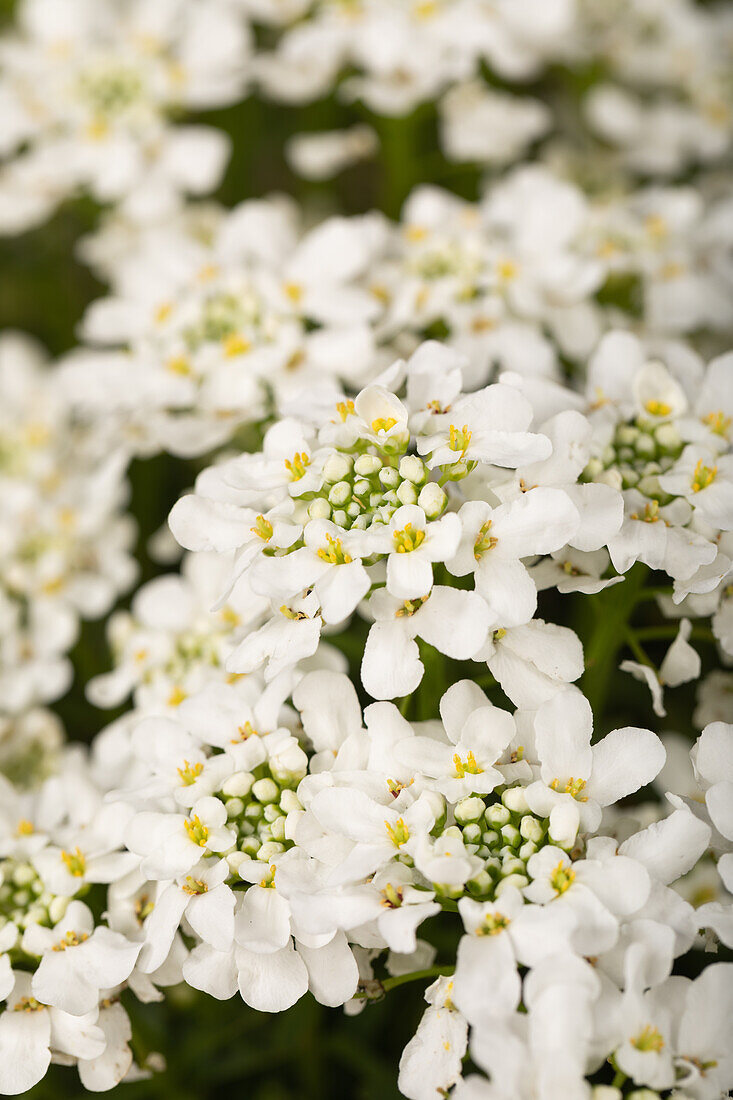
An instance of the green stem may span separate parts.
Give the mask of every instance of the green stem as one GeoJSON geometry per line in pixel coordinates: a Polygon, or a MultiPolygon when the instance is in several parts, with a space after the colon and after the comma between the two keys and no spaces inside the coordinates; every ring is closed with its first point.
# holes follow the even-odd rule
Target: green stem
{"type": "MultiPolygon", "coordinates": [[[[593,616],[589,639],[585,649],[585,671],[582,682],[582,689],[597,716],[603,713],[617,667],[619,651],[624,643],[627,624],[639,599],[649,572],[646,566],[638,562],[627,574],[623,583],[604,590],[594,596],[586,597],[586,602],[593,616]]],[[[581,637],[588,637],[587,631],[582,630],[581,637]]]]}
{"type": "MultiPolygon", "coordinates": [[[[669,624],[671,625],[653,626],[635,629],[634,633],[637,639],[644,640],[654,640],[673,639],[677,636],[679,629],[678,624],[669,624]]],[[[716,640],[714,635],[710,629],[703,627],[693,627],[690,634],[691,639],[715,643],[716,640]]]]}
{"type": "Polygon", "coordinates": [[[376,980],[364,982],[362,989],[355,994],[355,999],[368,999],[372,1000],[381,998],[384,994],[399,986],[416,981],[422,981],[442,976],[450,976],[454,971],[454,967],[450,965],[432,967],[402,975],[387,978],[382,981],[376,980]]]}
{"type": "Polygon", "coordinates": [[[628,628],[625,633],[624,637],[627,645],[631,649],[634,656],[638,662],[651,668],[656,670],[656,667],[648,656],[638,640],[637,633],[630,628],[628,628]]]}

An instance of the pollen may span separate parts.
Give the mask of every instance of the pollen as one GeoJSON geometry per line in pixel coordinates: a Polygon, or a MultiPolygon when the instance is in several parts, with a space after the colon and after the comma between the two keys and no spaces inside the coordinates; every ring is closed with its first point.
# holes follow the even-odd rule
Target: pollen
{"type": "Polygon", "coordinates": [[[259,736],[258,730],[256,730],[250,721],[246,721],[241,725],[239,726],[237,731],[239,735],[238,739],[234,737],[231,741],[232,745],[238,743],[248,740],[251,736],[259,736]]]}
{"type": "Polygon", "coordinates": [[[458,753],[454,754],[452,759],[455,769],[456,777],[460,779],[464,778],[466,774],[477,775],[483,773],[484,769],[478,764],[472,751],[467,754],[465,762],[463,761],[458,753]]]}
{"type": "Polygon", "coordinates": [[[491,936],[499,934],[509,926],[511,920],[503,914],[498,913],[487,913],[482,923],[476,930],[476,935],[481,936],[491,936]]]}
{"type": "Polygon", "coordinates": [[[355,408],[354,401],[350,399],[336,404],[336,410],[342,422],[345,422],[348,417],[355,414],[355,408]]]}
{"type": "Polygon", "coordinates": [[[294,304],[299,304],[303,297],[303,288],[298,283],[292,282],[287,282],[283,284],[283,291],[287,298],[294,304]]]}
{"type": "Polygon", "coordinates": [[[451,424],[449,428],[449,446],[452,451],[456,452],[460,452],[461,456],[465,456],[471,441],[472,433],[466,424],[460,429],[451,424]]]}
{"type": "Polygon", "coordinates": [[[198,815],[194,815],[189,819],[185,820],[184,825],[187,835],[192,842],[200,847],[205,848],[209,835],[209,830],[201,821],[198,815]]]}
{"type": "Polygon", "coordinates": [[[70,874],[75,877],[83,877],[86,869],[86,861],[81,849],[77,846],[73,852],[65,851],[61,851],[61,858],[70,874]]]}
{"type": "Polygon", "coordinates": [[[722,436],[727,437],[733,421],[732,417],[726,417],[722,410],[718,410],[713,412],[712,411],[702,418],[702,422],[714,433],[722,436]]]}
{"type": "Polygon", "coordinates": [[[202,880],[197,880],[190,875],[186,877],[185,883],[181,887],[184,892],[190,895],[199,895],[208,892],[208,885],[202,880]]]}
{"type": "Polygon", "coordinates": [[[167,361],[166,368],[172,373],[182,376],[186,376],[191,374],[191,364],[188,358],[183,355],[173,357],[167,361]]]}
{"type": "Polygon", "coordinates": [[[77,933],[70,930],[65,933],[62,939],[52,946],[52,951],[57,952],[65,951],[68,948],[78,946],[88,939],[87,933],[77,933]]]}
{"type": "Polygon", "coordinates": [[[498,538],[489,534],[492,525],[492,521],[488,520],[480,529],[477,535],[474,546],[474,557],[477,561],[488,551],[492,549],[498,544],[498,538]]]}
{"type": "Polygon", "coordinates": [[[167,699],[167,705],[173,707],[177,707],[187,698],[187,694],[180,686],[176,685],[172,690],[167,699]]]}
{"type": "Polygon", "coordinates": [[[661,1052],[665,1044],[662,1036],[658,1029],[650,1025],[645,1025],[638,1035],[630,1039],[631,1045],[638,1050],[644,1052],[661,1052]]]}
{"type": "Polygon", "coordinates": [[[20,998],[13,1007],[13,1012],[35,1012],[46,1009],[48,1007],[41,1003],[35,998],[31,996],[25,996],[20,998]]]}
{"type": "Polygon", "coordinates": [[[251,343],[240,334],[234,333],[226,336],[222,343],[225,356],[229,358],[233,358],[245,354],[251,350],[251,343]]]}
{"type": "Polygon", "coordinates": [[[183,767],[177,768],[177,772],[184,786],[189,786],[194,783],[203,770],[203,765],[200,761],[192,765],[185,759],[183,767]]]}
{"type": "Polygon", "coordinates": [[[347,564],[351,563],[353,559],[344,549],[340,538],[335,538],[329,534],[326,534],[327,546],[317,549],[317,555],[320,560],[334,565],[347,564]]]}
{"type": "MultiPolygon", "coordinates": [[[[252,533],[264,541],[268,541],[272,538],[273,532],[273,524],[262,515],[258,515],[255,521],[255,525],[250,529],[252,533]]],[[[286,467],[289,465],[286,461],[286,467]]]]}
{"type": "Polygon", "coordinates": [[[298,481],[304,476],[307,468],[310,464],[310,456],[305,452],[296,452],[291,460],[285,460],[284,464],[289,474],[292,481],[298,481]]]}
{"type": "Polygon", "coordinates": [[[393,532],[393,539],[396,553],[406,553],[414,551],[421,545],[425,538],[425,531],[418,529],[413,529],[412,524],[408,523],[404,528],[393,532]]]}
{"type": "Polygon", "coordinates": [[[35,830],[32,822],[27,819],[20,819],[16,827],[16,835],[21,836],[28,836],[33,834],[35,830]]]}
{"type": "Polygon", "coordinates": [[[403,899],[403,889],[400,887],[395,887],[389,882],[381,892],[383,899],[381,905],[386,908],[393,909],[398,908],[402,905],[403,899]]]}
{"type": "Polygon", "coordinates": [[[717,474],[717,466],[708,467],[703,464],[703,460],[701,458],[696,465],[691,485],[692,491],[696,493],[708,488],[713,482],[717,474]]]}
{"type": "Polygon", "coordinates": [[[397,424],[397,419],[393,417],[387,418],[377,418],[371,422],[372,430],[377,433],[382,431],[387,432],[397,424]]]}
{"type": "Polygon", "coordinates": [[[410,835],[409,829],[405,823],[401,816],[393,826],[387,821],[384,822],[386,830],[395,847],[401,847],[409,839],[410,835]]]}
{"type": "Polygon", "coordinates": [[[550,881],[553,888],[559,895],[567,891],[574,881],[576,877],[575,871],[570,868],[561,860],[553,870],[550,877],[550,881]]]}
{"type": "Polygon", "coordinates": [[[646,402],[645,407],[646,410],[650,415],[660,417],[666,417],[670,415],[672,411],[672,409],[670,405],[659,400],[651,399],[646,402]]]}
{"type": "Polygon", "coordinates": [[[582,792],[586,785],[586,781],[580,778],[570,777],[563,785],[558,778],[554,778],[550,784],[551,789],[560,793],[566,793],[571,795],[576,801],[587,802],[587,796],[582,796],[582,792]]]}
{"type": "Polygon", "coordinates": [[[518,265],[513,261],[509,259],[501,260],[497,265],[497,273],[500,279],[507,282],[512,280],[518,275],[518,265]]]}

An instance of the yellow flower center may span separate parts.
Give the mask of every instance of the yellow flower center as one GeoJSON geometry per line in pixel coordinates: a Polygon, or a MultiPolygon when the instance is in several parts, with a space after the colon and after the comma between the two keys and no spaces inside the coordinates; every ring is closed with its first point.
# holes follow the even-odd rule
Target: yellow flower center
{"type": "Polygon", "coordinates": [[[563,786],[558,778],[554,778],[550,784],[551,789],[558,792],[570,794],[576,800],[582,802],[587,802],[587,796],[582,796],[581,793],[586,785],[586,781],[579,778],[570,777],[563,786]]]}
{"type": "Polygon", "coordinates": [[[399,817],[393,827],[388,821],[384,822],[386,830],[395,847],[401,847],[409,838],[410,834],[409,829],[402,818],[399,817]]]}
{"type": "Polygon", "coordinates": [[[298,284],[294,282],[287,282],[283,284],[283,290],[287,298],[294,304],[298,304],[303,299],[303,288],[298,284]]]}
{"type": "Polygon", "coordinates": [[[28,836],[34,834],[34,825],[29,819],[20,819],[16,827],[16,835],[21,836],[28,836]]]}
{"type": "Polygon", "coordinates": [[[669,416],[672,410],[671,406],[664,402],[654,399],[649,399],[645,405],[646,411],[651,415],[659,417],[665,417],[669,416]]]}
{"type": "Polygon", "coordinates": [[[392,909],[398,908],[402,905],[403,897],[403,889],[400,887],[395,887],[389,882],[381,892],[383,897],[382,906],[392,909]]]}
{"type": "Polygon", "coordinates": [[[245,354],[251,350],[251,343],[240,334],[234,333],[229,335],[223,340],[222,344],[225,356],[231,358],[245,354]]]}
{"type": "Polygon", "coordinates": [[[476,538],[474,546],[474,558],[478,561],[488,550],[492,549],[497,545],[498,541],[496,537],[489,534],[493,522],[489,519],[480,529],[476,538]]]}
{"type": "Polygon", "coordinates": [[[191,365],[189,360],[184,354],[170,358],[166,365],[168,370],[173,373],[183,376],[188,376],[191,372],[191,365]]]}
{"type": "Polygon", "coordinates": [[[192,765],[185,759],[183,767],[177,769],[177,772],[184,786],[189,786],[194,783],[203,770],[203,765],[200,761],[192,765]]]}
{"type": "Polygon", "coordinates": [[[186,877],[185,883],[181,887],[184,892],[190,895],[199,895],[208,892],[208,887],[206,883],[201,880],[196,880],[190,875],[186,877]]]}
{"type": "Polygon", "coordinates": [[[566,892],[575,880],[576,873],[561,860],[551,873],[550,880],[553,889],[559,894],[566,892]]]}
{"type": "Polygon", "coordinates": [[[729,431],[733,420],[731,417],[726,417],[721,409],[717,411],[708,413],[702,420],[714,433],[727,437],[729,431]]]}
{"type": "Polygon", "coordinates": [[[377,433],[382,431],[387,432],[397,423],[397,419],[393,417],[387,418],[377,418],[371,422],[372,430],[377,433]]]}
{"type": "MultiPolygon", "coordinates": [[[[255,525],[249,530],[264,541],[269,541],[273,534],[273,524],[262,515],[258,515],[255,521],[255,525]]],[[[288,463],[286,460],[286,467],[288,467],[288,463]]]]}
{"type": "Polygon", "coordinates": [[[349,400],[337,403],[336,410],[342,422],[345,422],[349,415],[355,415],[355,408],[353,400],[349,400]]]}
{"type": "Polygon", "coordinates": [[[662,1036],[658,1029],[650,1025],[645,1025],[638,1035],[630,1039],[631,1045],[638,1050],[644,1052],[659,1052],[663,1049],[665,1044],[662,1036]]]}
{"type": "Polygon", "coordinates": [[[177,707],[187,698],[187,694],[180,686],[176,685],[172,690],[167,699],[167,704],[172,707],[177,707]]]}
{"type": "Polygon", "coordinates": [[[70,930],[65,933],[62,939],[52,946],[52,950],[56,952],[64,951],[68,948],[78,946],[88,939],[87,933],[80,933],[70,930]]]}
{"type": "Polygon", "coordinates": [[[343,548],[342,542],[340,538],[333,538],[330,534],[326,534],[326,538],[328,545],[317,550],[317,555],[320,560],[336,565],[351,563],[353,559],[343,548]]]}
{"type": "Polygon", "coordinates": [[[393,539],[396,553],[403,553],[412,552],[420,546],[425,538],[425,531],[413,529],[412,524],[408,523],[404,528],[393,532],[393,539]]]}
{"type": "Polygon", "coordinates": [[[458,753],[454,754],[452,759],[454,764],[456,777],[460,779],[464,778],[466,774],[477,775],[483,773],[484,769],[478,764],[472,751],[467,754],[465,762],[463,761],[458,753]]]}
{"type": "Polygon", "coordinates": [[[17,1003],[13,1007],[13,1012],[35,1012],[45,1009],[47,1006],[41,1003],[32,996],[26,996],[19,999],[17,1003]]]}
{"type": "Polygon", "coordinates": [[[209,830],[201,821],[198,815],[193,815],[190,819],[186,819],[184,826],[189,839],[195,844],[205,849],[209,834],[209,830]]]}
{"type": "Polygon", "coordinates": [[[308,466],[310,465],[310,456],[305,452],[296,452],[291,460],[285,460],[284,464],[290,475],[292,481],[300,480],[304,475],[308,466]]]}
{"type": "Polygon", "coordinates": [[[70,874],[75,877],[82,877],[86,869],[86,860],[80,848],[76,847],[74,852],[62,851],[61,856],[62,860],[70,874]]]}
{"type": "Polygon", "coordinates": [[[460,430],[451,424],[449,428],[449,446],[452,451],[459,452],[464,457],[471,441],[472,433],[465,424],[460,430]]]}
{"type": "Polygon", "coordinates": [[[476,935],[481,936],[491,936],[499,934],[509,926],[511,919],[500,913],[488,913],[484,918],[483,922],[476,930],[476,935]]]}
{"type": "Polygon", "coordinates": [[[715,479],[717,472],[717,466],[708,467],[703,464],[703,460],[701,458],[696,465],[691,485],[693,492],[697,493],[709,487],[715,479]]]}

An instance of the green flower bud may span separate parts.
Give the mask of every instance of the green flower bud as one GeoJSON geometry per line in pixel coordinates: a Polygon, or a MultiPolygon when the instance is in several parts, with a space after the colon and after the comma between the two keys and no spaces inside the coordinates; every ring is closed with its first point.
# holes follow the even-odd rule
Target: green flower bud
{"type": "Polygon", "coordinates": [[[458,802],[454,808],[454,814],[457,822],[463,825],[473,822],[479,821],[484,812],[484,804],[482,799],[477,797],[467,797],[458,802]]]}
{"type": "Polygon", "coordinates": [[[252,789],[252,793],[257,800],[261,803],[270,803],[279,801],[280,793],[280,789],[273,779],[269,778],[263,778],[254,783],[252,789]]]}

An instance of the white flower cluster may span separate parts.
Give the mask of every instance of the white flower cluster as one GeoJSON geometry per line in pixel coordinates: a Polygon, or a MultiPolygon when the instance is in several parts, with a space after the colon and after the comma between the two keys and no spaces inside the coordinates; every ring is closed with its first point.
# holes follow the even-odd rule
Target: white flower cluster
{"type": "Polygon", "coordinates": [[[124,839],[138,866],[109,892],[140,915],[135,983],[167,966],[178,952],[185,982],[221,1000],[237,994],[258,1011],[284,1011],[309,990],[322,1004],[358,1007],[413,970],[444,974],[426,994],[430,1006],[401,1059],[399,1085],[405,1097],[421,1100],[458,1083],[457,1097],[590,1096],[590,1085],[609,1062],[619,1079],[658,1095],[714,1100],[730,1087],[731,964],[713,963],[695,982],[671,975],[675,960],[692,947],[701,928],[733,943],[730,905],[715,901],[694,909],[679,882],[711,846],[729,888],[733,841],[728,780],[733,756],[733,726],[709,725],[690,754],[701,793],[685,799],[670,793],[670,813],[640,829],[629,811],[606,816],[618,801],[653,780],[665,762],[664,744],[648,729],[616,729],[591,747],[591,708],[576,688],[565,688],[539,706],[512,712],[493,706],[473,681],[457,681],[441,697],[439,722],[409,723],[392,702],[373,703],[362,713],[352,682],[343,673],[321,670],[302,675],[292,694],[297,716],[281,703],[290,686],[269,692],[251,709],[233,685],[212,684],[180,703],[175,717],[140,717],[107,761],[126,781],[113,797],[134,811],[124,839]],[[455,961],[431,971],[435,950],[417,934],[428,919],[460,923],[461,936],[455,961]],[[470,1029],[471,1057],[492,1079],[460,1078],[470,1029]]]}
{"type": "Polygon", "coordinates": [[[19,334],[7,333],[0,338],[0,623],[0,715],[14,715],[35,705],[56,700],[68,690],[72,673],[67,655],[76,641],[80,618],[98,618],[109,611],[119,595],[134,583],[137,567],[131,554],[136,532],[132,517],[125,513],[128,497],[125,475],[127,455],[113,448],[98,426],[78,424],[54,373],[36,344],[19,334]]]}
{"type": "MultiPolygon", "coordinates": [[[[43,1078],[51,1062],[77,1065],[82,1084],[92,1092],[112,1088],[132,1067],[131,1024],[119,996],[129,983],[143,1001],[161,997],[151,978],[136,979],[134,969],[142,946],[138,930],[142,917],[123,889],[112,905],[113,883],[122,882],[136,867],[136,858],[121,847],[129,813],[104,803],[104,791],[80,745],[61,749],[52,774],[32,789],[16,786],[0,775],[0,997],[4,1009],[0,1015],[0,1094],[23,1093],[43,1078]],[[110,889],[110,904],[103,916],[105,890],[110,889]]],[[[181,979],[174,960],[153,978],[160,984],[171,984],[181,979]]]]}
{"type": "Polygon", "coordinates": [[[678,338],[707,336],[707,345],[725,347],[733,309],[729,199],[706,204],[693,188],[654,188],[596,201],[549,169],[537,165],[518,168],[487,189],[481,203],[470,203],[435,187],[419,187],[408,199],[398,224],[377,214],[328,218],[304,232],[296,206],[281,198],[245,201],[229,213],[215,207],[195,208],[141,233],[118,218],[84,244],[84,255],[113,286],[112,294],[91,304],[81,328],[88,345],[68,356],[63,368],[69,400],[83,415],[104,421],[125,446],[145,455],[163,449],[182,456],[202,454],[233,440],[251,446],[251,428],[291,414],[315,423],[339,398],[342,386],[352,393],[377,376],[397,355],[411,352],[424,337],[438,336],[468,357],[463,380],[472,390],[504,370],[563,381],[564,364],[572,363],[580,378],[602,332],[641,324],[649,353],[682,361],[689,378],[703,369],[678,338]]]}
{"type": "Polygon", "coordinates": [[[15,32],[4,37],[0,49],[0,101],[4,123],[0,137],[0,233],[19,233],[44,221],[62,201],[84,190],[101,202],[115,202],[137,219],[154,219],[174,205],[182,194],[204,194],[217,185],[228,156],[228,141],[218,130],[196,125],[173,126],[176,114],[237,101],[243,92],[249,48],[249,33],[233,0],[158,0],[152,5],[142,0],[21,0],[15,32]]]}
{"type": "Polygon", "coordinates": [[[733,435],[733,206],[729,175],[706,169],[730,150],[731,17],[719,6],[667,0],[18,0],[13,28],[0,40],[0,234],[37,226],[65,199],[85,194],[110,208],[76,253],[109,288],[82,316],[79,346],[51,366],[31,340],[11,332],[0,337],[0,1095],[26,1092],[55,1064],[77,1065],[83,1087],[97,1092],[153,1072],[160,1055],[133,1062],[135,1008],[174,984],[274,1014],[307,994],[352,1016],[405,982],[424,981],[427,1008],[399,1063],[398,1089],[411,1100],[719,1100],[733,1090],[733,435]],[[286,156],[298,173],[319,182],[385,144],[386,207],[407,195],[399,220],[271,195],[223,206],[185,200],[217,186],[229,139],[185,116],[237,102],[252,88],[291,105],[333,96],[322,118],[346,117],[349,100],[366,108],[350,129],[291,135],[286,156]],[[112,668],[82,685],[93,706],[122,709],[87,748],[68,744],[51,705],[68,690],[80,620],[106,616],[112,668]],[[138,576],[127,466],[144,481],[149,460],[196,480],[146,546],[171,568],[115,607],[138,576]],[[400,140],[428,121],[446,154],[439,170],[400,140]],[[671,730],[642,728],[669,709],[671,730]],[[461,179],[460,195],[427,181],[461,179]]]}

